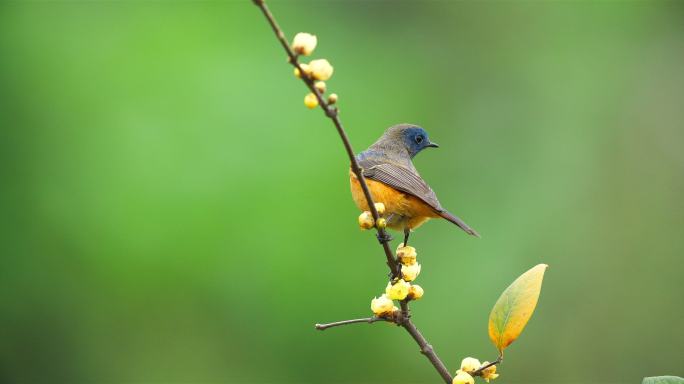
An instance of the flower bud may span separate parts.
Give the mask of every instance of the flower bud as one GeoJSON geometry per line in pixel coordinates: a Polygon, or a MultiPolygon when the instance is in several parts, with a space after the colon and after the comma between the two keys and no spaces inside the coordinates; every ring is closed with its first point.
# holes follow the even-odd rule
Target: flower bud
{"type": "Polygon", "coordinates": [[[410,285],[409,283],[403,280],[399,280],[393,284],[390,282],[387,286],[385,291],[388,297],[393,300],[404,300],[407,296],[409,291],[410,285]]]}
{"type": "Polygon", "coordinates": [[[416,259],[417,255],[415,248],[410,246],[400,246],[397,250],[397,257],[402,264],[407,265],[412,265],[416,263],[416,259]]]}
{"type": "MultiPolygon", "coordinates": [[[[308,64],[304,63],[300,63],[299,65],[300,67],[307,77],[310,77],[311,73],[311,70],[308,64]]],[[[297,78],[301,78],[301,74],[299,70],[299,68],[295,67],[294,70],[294,74],[297,78]]]]}
{"type": "Polygon", "coordinates": [[[329,95],[328,99],[328,103],[330,104],[334,104],[336,103],[338,99],[338,95],[335,93],[333,93],[329,95]]]}
{"type": "Polygon", "coordinates": [[[307,56],[311,54],[315,48],[317,44],[317,36],[307,33],[301,32],[296,34],[293,40],[292,48],[295,53],[307,56]]]}
{"type": "Polygon", "coordinates": [[[374,220],[370,212],[368,211],[364,211],[358,218],[359,225],[361,229],[365,230],[370,229],[374,227],[374,220]]]}
{"type": "Polygon", "coordinates": [[[371,300],[371,309],[374,314],[380,316],[389,313],[393,311],[394,307],[393,301],[388,298],[385,294],[384,294],[371,300]]]}
{"type": "Polygon", "coordinates": [[[383,229],[385,228],[387,223],[385,218],[379,218],[377,221],[377,227],[381,229],[383,229]]]}
{"type": "Polygon", "coordinates": [[[317,81],[316,83],[315,81],[314,87],[322,94],[326,92],[326,83],[323,81],[317,81]]]}
{"type": "Polygon", "coordinates": [[[383,203],[377,202],[379,203],[374,203],[374,205],[378,214],[382,216],[385,212],[385,206],[383,203]]]}
{"type": "Polygon", "coordinates": [[[464,372],[460,370],[458,370],[455,377],[454,378],[453,377],[452,384],[474,384],[474,380],[472,376],[466,372],[464,372]]]}
{"type": "MultiPolygon", "coordinates": [[[[482,378],[487,382],[491,380],[495,379],[500,375],[496,373],[496,365],[493,365],[481,371],[482,378]]],[[[482,363],[482,366],[486,366],[490,362],[486,361],[482,363]]]]}
{"type": "Polygon", "coordinates": [[[412,285],[409,289],[409,293],[407,297],[411,300],[418,300],[423,297],[424,292],[423,288],[421,286],[417,285],[412,285]]]}
{"type": "Polygon", "coordinates": [[[305,106],[310,109],[315,109],[318,105],[318,101],[316,96],[312,93],[308,93],[305,97],[304,102],[305,106]]]}
{"type": "Polygon", "coordinates": [[[316,80],[328,80],[332,75],[334,70],[330,63],[325,59],[317,59],[319,60],[314,60],[309,63],[309,68],[311,69],[311,73],[312,77],[316,80]]]}
{"type": "Polygon", "coordinates": [[[401,269],[402,277],[405,281],[410,282],[416,279],[416,278],[419,274],[421,269],[421,265],[417,263],[410,265],[402,265],[401,269]]]}
{"type": "Polygon", "coordinates": [[[471,373],[477,370],[481,365],[480,361],[477,359],[471,357],[467,357],[462,360],[461,366],[461,370],[468,373],[471,373]]]}

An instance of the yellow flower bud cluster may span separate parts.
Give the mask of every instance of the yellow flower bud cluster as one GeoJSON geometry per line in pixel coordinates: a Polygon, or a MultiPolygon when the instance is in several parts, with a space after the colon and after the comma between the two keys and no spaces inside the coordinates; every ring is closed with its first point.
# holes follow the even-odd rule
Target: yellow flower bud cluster
{"type": "MultiPolygon", "coordinates": [[[[294,75],[298,78],[304,76],[312,81],[315,89],[322,96],[326,93],[327,89],[326,81],[330,79],[333,74],[334,68],[327,59],[317,59],[306,63],[298,63],[298,67],[294,68],[294,75]]],[[[317,45],[317,36],[307,33],[301,32],[296,34],[291,45],[292,50],[297,56],[301,55],[308,56],[312,54],[317,45]]],[[[312,92],[305,96],[304,103],[307,108],[312,109],[316,108],[319,104],[318,97],[312,92]]],[[[327,99],[327,103],[330,105],[337,103],[338,95],[332,92],[327,99]]],[[[308,81],[307,84],[312,84],[308,81]]]]}
{"type": "MultiPolygon", "coordinates": [[[[385,293],[378,298],[374,298],[371,303],[371,309],[376,316],[389,316],[399,310],[393,303],[393,300],[419,300],[423,295],[424,292],[421,286],[409,283],[419,275],[421,266],[416,261],[416,251],[414,247],[404,247],[402,243],[397,250],[397,257],[401,264],[402,277],[391,281],[387,285],[385,289],[385,293]]],[[[364,212],[359,219],[360,225],[362,221],[361,217],[373,219],[369,212],[364,212]]],[[[384,214],[384,205],[381,203],[376,203],[376,209],[384,214]]],[[[372,221],[369,226],[372,227],[372,221]]]]}
{"type": "Polygon", "coordinates": [[[372,299],[371,304],[371,309],[374,314],[379,317],[389,317],[400,310],[394,303],[393,300],[404,300],[408,295],[411,287],[409,283],[400,279],[394,283],[389,282],[383,294],[379,297],[372,299]]]}
{"type": "MultiPolygon", "coordinates": [[[[359,227],[363,230],[367,230],[372,228],[376,226],[376,224],[370,211],[365,211],[360,214],[358,219],[359,227]]],[[[374,203],[376,210],[380,216],[383,216],[385,212],[385,205],[382,203],[374,203]]],[[[385,218],[381,217],[378,219],[377,226],[378,228],[385,228],[387,224],[385,218]]]]}
{"type": "MultiPolygon", "coordinates": [[[[460,369],[456,371],[456,376],[452,379],[452,384],[474,384],[474,379],[472,374],[490,363],[486,361],[481,363],[477,358],[467,357],[462,360],[460,369]]],[[[478,373],[486,382],[495,379],[499,376],[496,372],[496,364],[484,369],[478,373]]]]}
{"type": "MultiPolygon", "coordinates": [[[[405,246],[402,242],[396,250],[397,258],[401,265],[401,269],[402,279],[408,283],[414,281],[420,273],[421,269],[421,265],[417,261],[417,253],[415,248],[410,246],[405,246]]],[[[414,284],[410,286],[408,297],[409,300],[418,300],[423,296],[424,290],[418,285],[414,284]]]]}

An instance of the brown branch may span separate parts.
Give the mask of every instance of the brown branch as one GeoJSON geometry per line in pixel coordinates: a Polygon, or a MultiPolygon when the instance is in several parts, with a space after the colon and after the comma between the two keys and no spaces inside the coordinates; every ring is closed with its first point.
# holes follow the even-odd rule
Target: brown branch
{"type": "MultiPolygon", "coordinates": [[[[357,161],[352,146],[339,118],[337,108],[330,106],[314,85],[314,81],[305,74],[298,61],[298,57],[291,48],[282,30],[278,25],[274,17],[263,0],[253,0],[256,5],[260,8],[271,26],[277,38],[285,50],[292,65],[299,70],[301,78],[310,90],[316,97],[326,116],[332,120],[343,143],[351,164],[351,169],[357,178],[360,184],[367,202],[370,211],[376,223],[380,217],[375,207],[373,199],[362,172],[362,170],[357,161]]],[[[378,239],[382,245],[387,260],[387,264],[391,272],[393,278],[399,277],[400,273],[400,268],[389,245],[391,238],[383,228],[376,227],[378,239]]]]}
{"type": "Polygon", "coordinates": [[[420,352],[425,355],[447,384],[451,384],[452,378],[447,367],[444,364],[439,358],[433,348],[412,322],[409,317],[402,317],[400,325],[408,332],[420,347],[420,352]]]}
{"type": "Polygon", "coordinates": [[[382,317],[373,316],[369,318],[363,318],[347,320],[340,321],[324,324],[315,324],[315,328],[322,331],[334,327],[352,324],[359,323],[373,323],[379,321],[394,322],[394,320],[382,317]]]}
{"type": "MultiPolygon", "coordinates": [[[[375,207],[374,202],[361,168],[358,163],[352,146],[339,118],[337,108],[331,106],[323,97],[314,85],[314,81],[305,74],[298,61],[298,57],[291,48],[282,30],[278,25],[274,17],[263,0],[253,0],[254,4],[259,7],[271,26],[277,38],[285,50],[292,65],[299,70],[302,80],[317,99],[326,116],[331,119],[343,143],[351,164],[351,170],[356,177],[363,191],[369,209],[376,223],[380,217],[375,207]]],[[[451,384],[452,378],[447,368],[439,358],[431,346],[410,320],[408,302],[404,300],[400,302],[401,312],[397,319],[392,320],[405,329],[413,338],[420,347],[421,353],[425,355],[443,379],[446,384],[451,384]]],[[[378,239],[383,248],[392,279],[401,277],[401,270],[400,265],[389,246],[391,238],[384,228],[376,227],[378,239]]],[[[336,326],[364,322],[373,323],[372,318],[350,320],[322,325],[317,324],[316,328],[322,330],[336,326]]]]}

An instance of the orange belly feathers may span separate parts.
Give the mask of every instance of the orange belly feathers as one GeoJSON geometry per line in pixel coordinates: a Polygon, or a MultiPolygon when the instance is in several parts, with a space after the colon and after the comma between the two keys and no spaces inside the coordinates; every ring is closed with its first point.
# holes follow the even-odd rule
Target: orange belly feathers
{"type": "MultiPolygon", "coordinates": [[[[433,208],[415,196],[399,191],[380,182],[368,179],[365,179],[374,201],[385,205],[385,215],[388,227],[396,230],[413,229],[418,227],[431,218],[436,218],[441,217],[433,208]]],[[[360,210],[364,211],[368,211],[368,205],[361,187],[356,176],[350,169],[350,180],[352,196],[355,203],[360,210]]]]}

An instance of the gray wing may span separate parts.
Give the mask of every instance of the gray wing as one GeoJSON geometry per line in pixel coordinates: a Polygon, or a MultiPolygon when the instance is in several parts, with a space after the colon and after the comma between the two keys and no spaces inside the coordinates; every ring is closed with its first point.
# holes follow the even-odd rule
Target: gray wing
{"type": "Polygon", "coordinates": [[[371,159],[362,159],[359,163],[363,170],[363,174],[366,178],[380,182],[400,191],[410,194],[422,200],[439,212],[444,211],[434,192],[424,180],[420,176],[417,172],[402,166],[390,163],[382,163],[374,161],[371,159]]]}

